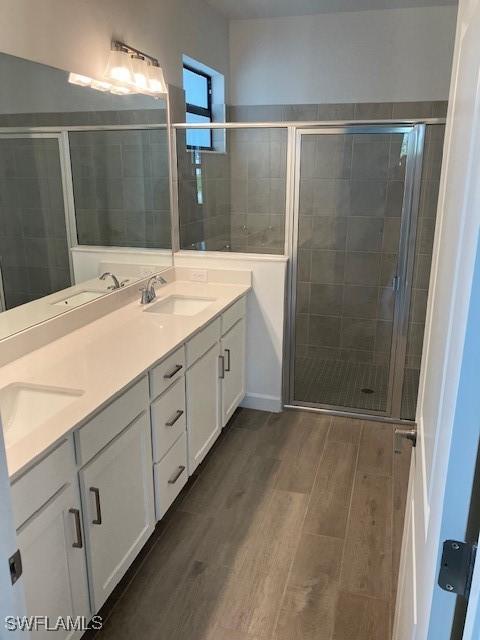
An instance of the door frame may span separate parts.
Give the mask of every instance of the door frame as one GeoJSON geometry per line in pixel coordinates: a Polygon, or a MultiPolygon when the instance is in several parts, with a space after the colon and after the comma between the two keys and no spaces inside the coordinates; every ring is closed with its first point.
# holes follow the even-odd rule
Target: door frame
{"type": "Polygon", "coordinates": [[[285,406],[303,408],[351,417],[362,417],[399,422],[404,378],[409,313],[412,289],[418,214],[420,199],[421,179],[426,123],[380,123],[339,125],[334,123],[330,126],[324,124],[292,127],[293,135],[289,136],[287,203],[286,245],[289,257],[286,311],[286,325],[284,387],[285,406]],[[401,220],[397,274],[399,281],[395,304],[389,371],[387,406],[385,411],[366,412],[362,409],[296,401],[294,397],[295,357],[295,318],[297,290],[298,243],[301,167],[301,148],[303,136],[313,135],[398,134],[409,134],[401,220]]]}

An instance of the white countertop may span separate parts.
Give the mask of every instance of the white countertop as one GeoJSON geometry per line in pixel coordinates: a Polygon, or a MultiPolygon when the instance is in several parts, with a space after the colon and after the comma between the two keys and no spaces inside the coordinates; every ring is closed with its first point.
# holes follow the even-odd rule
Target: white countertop
{"type": "Polygon", "coordinates": [[[134,381],[174,350],[249,291],[251,285],[241,284],[199,283],[177,280],[157,290],[157,301],[173,294],[216,299],[206,309],[193,316],[164,315],[144,312],[144,307],[135,301],[40,348],[0,368],[1,388],[13,383],[33,384],[82,390],[83,394],[27,436],[13,443],[6,450],[9,475],[12,480],[61,439],[88,419],[134,381]]]}

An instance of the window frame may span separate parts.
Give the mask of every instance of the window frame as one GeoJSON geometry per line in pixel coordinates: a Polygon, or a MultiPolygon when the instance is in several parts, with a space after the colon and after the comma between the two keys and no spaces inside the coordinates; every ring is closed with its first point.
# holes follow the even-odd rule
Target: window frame
{"type": "MultiPolygon", "coordinates": [[[[212,99],[212,76],[205,72],[186,63],[183,63],[183,68],[191,72],[203,77],[207,80],[207,108],[201,107],[201,106],[186,102],[186,113],[189,113],[209,118],[210,123],[213,122],[212,99]]],[[[209,129],[210,146],[197,146],[187,145],[187,148],[193,150],[197,149],[205,151],[213,151],[213,138],[212,129],[209,129]]]]}

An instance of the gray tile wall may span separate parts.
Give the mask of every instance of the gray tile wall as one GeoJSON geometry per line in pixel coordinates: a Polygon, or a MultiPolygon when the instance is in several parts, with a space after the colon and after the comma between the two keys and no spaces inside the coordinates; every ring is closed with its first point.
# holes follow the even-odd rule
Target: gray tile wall
{"type": "Polygon", "coordinates": [[[185,142],[185,132],[177,131],[178,182],[180,245],[181,249],[220,251],[229,250],[230,244],[230,159],[228,153],[195,152],[187,149],[185,142]]]}
{"type": "Polygon", "coordinates": [[[140,247],[165,249],[171,247],[171,232],[168,155],[168,135],[165,129],[149,130],[95,131],[70,132],[69,136],[78,240],[79,244],[88,245],[140,247]]]}
{"type": "Polygon", "coordinates": [[[187,151],[180,135],[177,140],[179,181],[180,246],[186,249],[221,250],[227,251],[282,254],[284,246],[287,134],[281,130],[246,129],[226,132],[226,153],[197,152],[187,151]],[[198,189],[203,192],[203,204],[198,203],[198,189]],[[202,176],[197,178],[195,173],[198,168],[202,176]]]}
{"type": "Polygon", "coordinates": [[[0,127],[28,127],[47,126],[58,127],[63,126],[108,125],[147,124],[166,124],[166,109],[147,109],[104,111],[58,112],[44,113],[39,112],[31,113],[22,113],[0,114],[0,127]]]}
{"type": "Polygon", "coordinates": [[[63,197],[58,144],[54,139],[0,139],[0,258],[7,308],[12,308],[69,286],[70,279],[63,197]]]}
{"type": "Polygon", "coordinates": [[[404,179],[405,157],[401,154],[403,135],[331,135],[306,137],[302,143],[298,259],[297,344],[297,355],[333,360],[347,360],[385,365],[389,362],[393,324],[393,294],[391,286],[398,248],[404,179]]]}
{"type": "Polygon", "coordinates": [[[419,101],[421,102],[373,103],[352,103],[276,105],[258,105],[238,106],[232,105],[227,108],[227,115],[228,121],[235,122],[295,121],[358,120],[402,118],[446,117],[447,101],[419,101]]]}

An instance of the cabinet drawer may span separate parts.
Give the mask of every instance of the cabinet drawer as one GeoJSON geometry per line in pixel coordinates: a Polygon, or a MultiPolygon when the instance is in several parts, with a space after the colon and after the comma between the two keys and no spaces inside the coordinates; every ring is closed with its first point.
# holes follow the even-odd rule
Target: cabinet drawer
{"type": "Polygon", "coordinates": [[[186,346],[186,351],[187,367],[189,367],[213,346],[220,339],[220,328],[221,322],[220,318],[218,318],[209,324],[189,341],[186,346]]]}
{"type": "Polygon", "coordinates": [[[63,486],[72,481],[75,471],[73,444],[71,440],[66,440],[11,485],[11,489],[15,524],[17,529],[63,486]]]}
{"type": "Polygon", "coordinates": [[[246,300],[245,296],[244,296],[225,311],[222,315],[222,336],[229,331],[232,326],[240,319],[244,317],[246,313],[246,300]]]}
{"type": "Polygon", "coordinates": [[[157,397],[174,382],[183,375],[185,367],[185,354],[183,346],[176,351],[150,371],[150,396],[152,399],[157,397]]]}
{"type": "Polygon", "coordinates": [[[160,461],[164,455],[171,447],[178,438],[180,434],[186,430],[185,393],[185,382],[183,377],[178,381],[153,403],[151,407],[153,453],[154,462],[160,461]]]}
{"type": "Polygon", "coordinates": [[[165,514],[186,483],[188,478],[187,471],[187,459],[186,436],[184,432],[160,463],[154,464],[155,499],[156,515],[156,519],[160,520],[165,514]]]}
{"type": "Polygon", "coordinates": [[[75,433],[75,444],[78,464],[83,465],[95,455],[138,416],[149,407],[148,380],[146,376],[115,400],[90,421],[75,433]]]}

